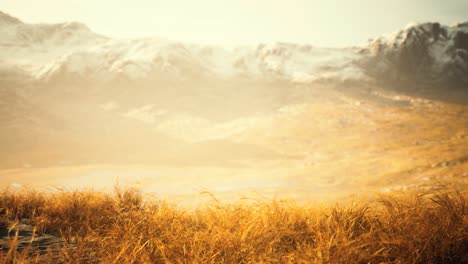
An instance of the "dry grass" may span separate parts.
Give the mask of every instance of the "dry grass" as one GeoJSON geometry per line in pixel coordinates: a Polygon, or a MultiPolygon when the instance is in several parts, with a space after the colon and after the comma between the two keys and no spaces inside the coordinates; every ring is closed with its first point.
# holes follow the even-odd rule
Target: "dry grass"
{"type": "Polygon", "coordinates": [[[18,192],[6,191],[0,194],[1,220],[34,224],[37,236],[45,233],[61,237],[61,242],[43,249],[32,246],[18,247],[18,236],[11,233],[7,245],[0,253],[0,261],[4,263],[272,263],[467,263],[468,241],[468,215],[467,198],[459,192],[439,192],[428,194],[408,194],[404,196],[387,196],[373,203],[322,208],[302,206],[278,201],[229,204],[214,203],[195,210],[181,209],[163,202],[145,202],[138,190],[116,190],[114,194],[92,192],[66,192],[47,194],[30,190],[18,192]]]}

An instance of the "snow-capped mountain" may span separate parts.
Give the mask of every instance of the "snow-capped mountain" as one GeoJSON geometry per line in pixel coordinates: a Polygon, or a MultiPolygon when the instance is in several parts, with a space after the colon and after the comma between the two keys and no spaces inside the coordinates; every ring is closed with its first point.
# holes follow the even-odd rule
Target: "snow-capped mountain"
{"type": "Polygon", "coordinates": [[[46,80],[62,79],[66,76],[76,76],[99,81],[111,81],[117,78],[124,78],[133,80],[170,78],[178,80],[189,79],[193,77],[204,78],[225,78],[240,77],[256,79],[279,79],[300,82],[307,82],[322,78],[359,79],[365,76],[352,62],[357,58],[353,50],[322,49],[283,43],[260,45],[253,49],[240,48],[230,52],[218,47],[203,47],[167,42],[151,39],[119,41],[110,42],[70,54],[59,58],[53,62],[44,66],[36,75],[39,79],[46,80]]]}
{"type": "Polygon", "coordinates": [[[380,37],[370,42],[369,44],[363,51],[367,56],[362,60],[367,73],[375,78],[390,81],[415,81],[429,83],[447,82],[456,85],[463,85],[466,87],[468,83],[468,23],[462,23],[452,26],[444,26],[437,23],[422,23],[424,24],[411,25],[402,30],[386,36],[380,37]]]}
{"type": "Polygon", "coordinates": [[[183,44],[155,38],[128,40],[110,39],[92,32],[88,27],[79,23],[45,24],[27,24],[5,13],[0,13],[0,61],[2,66],[0,75],[24,80],[26,75],[33,80],[44,82],[53,82],[71,80],[75,82],[79,80],[89,81],[108,82],[116,79],[141,80],[167,79],[182,80],[193,78],[226,78],[239,77],[255,79],[276,79],[306,82],[326,78],[353,79],[363,78],[364,74],[354,63],[358,56],[353,49],[335,49],[315,48],[311,46],[284,43],[262,44],[255,47],[242,47],[229,51],[220,47],[183,44]],[[14,68],[15,74],[9,74],[14,68]]]}
{"type": "Polygon", "coordinates": [[[46,65],[53,62],[65,54],[70,54],[82,49],[105,43],[109,39],[91,31],[86,25],[74,22],[70,23],[50,24],[32,24],[24,23],[18,19],[0,11],[0,75],[4,76],[9,72],[15,72],[15,75],[8,75],[11,80],[17,73],[22,79],[25,74],[36,80],[35,72],[40,70],[46,65]]]}
{"type": "Polygon", "coordinates": [[[444,82],[465,86],[468,82],[468,23],[448,27],[435,23],[413,25],[390,35],[380,37],[359,47],[343,49],[331,49],[285,43],[261,44],[254,47],[241,47],[229,50],[214,46],[204,46],[185,44],[155,38],[128,40],[112,39],[92,32],[86,25],[74,22],[57,24],[28,24],[0,11],[0,79],[32,81],[43,83],[74,83],[85,82],[106,83],[123,80],[136,81],[172,80],[177,82],[195,79],[219,79],[242,78],[257,80],[277,80],[306,83],[324,79],[341,81],[352,80],[402,81],[407,80],[427,83],[444,82]]]}
{"type": "Polygon", "coordinates": [[[192,75],[201,75],[209,69],[206,69],[203,61],[192,53],[188,48],[181,44],[167,42],[157,39],[144,39],[142,40],[130,40],[112,41],[79,50],[60,57],[45,66],[37,73],[36,77],[44,81],[59,80],[72,76],[88,80],[99,81],[111,81],[117,78],[124,78],[132,80],[144,79],[165,78],[180,79],[187,78],[192,75]]]}

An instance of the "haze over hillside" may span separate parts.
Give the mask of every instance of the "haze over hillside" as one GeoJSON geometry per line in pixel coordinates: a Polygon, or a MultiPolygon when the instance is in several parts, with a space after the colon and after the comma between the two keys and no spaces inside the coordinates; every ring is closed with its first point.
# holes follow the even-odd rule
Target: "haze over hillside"
{"type": "Polygon", "coordinates": [[[109,185],[116,174],[134,183],[137,178],[150,190],[186,194],[199,189],[217,190],[227,192],[238,189],[293,190],[297,195],[315,190],[316,194],[344,190],[353,191],[361,187],[390,188],[397,186],[418,185],[422,178],[435,179],[447,170],[456,177],[466,172],[468,72],[468,22],[449,26],[433,23],[414,24],[388,35],[378,36],[364,45],[346,48],[325,48],[289,43],[271,43],[227,49],[221,47],[194,45],[153,38],[122,40],[99,35],[80,22],[53,24],[28,24],[9,14],[0,12],[0,166],[6,171],[0,172],[5,184],[36,184],[31,175],[45,175],[41,184],[80,186],[98,177],[104,187],[109,185]],[[421,171],[408,178],[402,177],[412,170],[421,171]],[[442,166],[442,162],[454,162],[454,166],[442,166]],[[128,166],[137,166],[136,171],[129,171],[128,166]]]}

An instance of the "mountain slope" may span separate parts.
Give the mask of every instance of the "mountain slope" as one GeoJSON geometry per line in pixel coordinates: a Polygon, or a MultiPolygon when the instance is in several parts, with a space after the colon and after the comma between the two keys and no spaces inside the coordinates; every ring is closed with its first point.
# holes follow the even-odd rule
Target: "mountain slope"
{"type": "Polygon", "coordinates": [[[368,56],[362,60],[367,73],[377,79],[387,81],[414,81],[428,84],[435,83],[442,84],[446,83],[459,86],[466,86],[468,83],[468,23],[463,23],[452,26],[444,26],[437,23],[422,23],[424,24],[413,25],[387,36],[384,36],[370,42],[368,46],[362,51],[368,56]]]}

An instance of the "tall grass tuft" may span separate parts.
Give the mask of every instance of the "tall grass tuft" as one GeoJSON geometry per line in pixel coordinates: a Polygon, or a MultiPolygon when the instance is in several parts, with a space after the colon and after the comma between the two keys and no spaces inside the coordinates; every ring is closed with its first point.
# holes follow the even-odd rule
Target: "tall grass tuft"
{"type": "Polygon", "coordinates": [[[460,192],[450,191],[394,196],[390,195],[384,196],[377,202],[320,208],[312,206],[298,206],[293,203],[276,201],[252,203],[215,204],[192,210],[182,209],[161,201],[145,201],[138,190],[117,188],[113,194],[88,191],[45,193],[29,190],[14,192],[7,190],[0,193],[0,230],[9,231],[15,223],[23,223],[35,226],[38,238],[45,233],[57,237],[56,243],[51,243],[44,249],[33,245],[18,247],[21,236],[10,234],[1,238],[5,241],[0,252],[0,262],[7,263],[288,263],[468,263],[468,209],[466,196],[460,192]]]}

